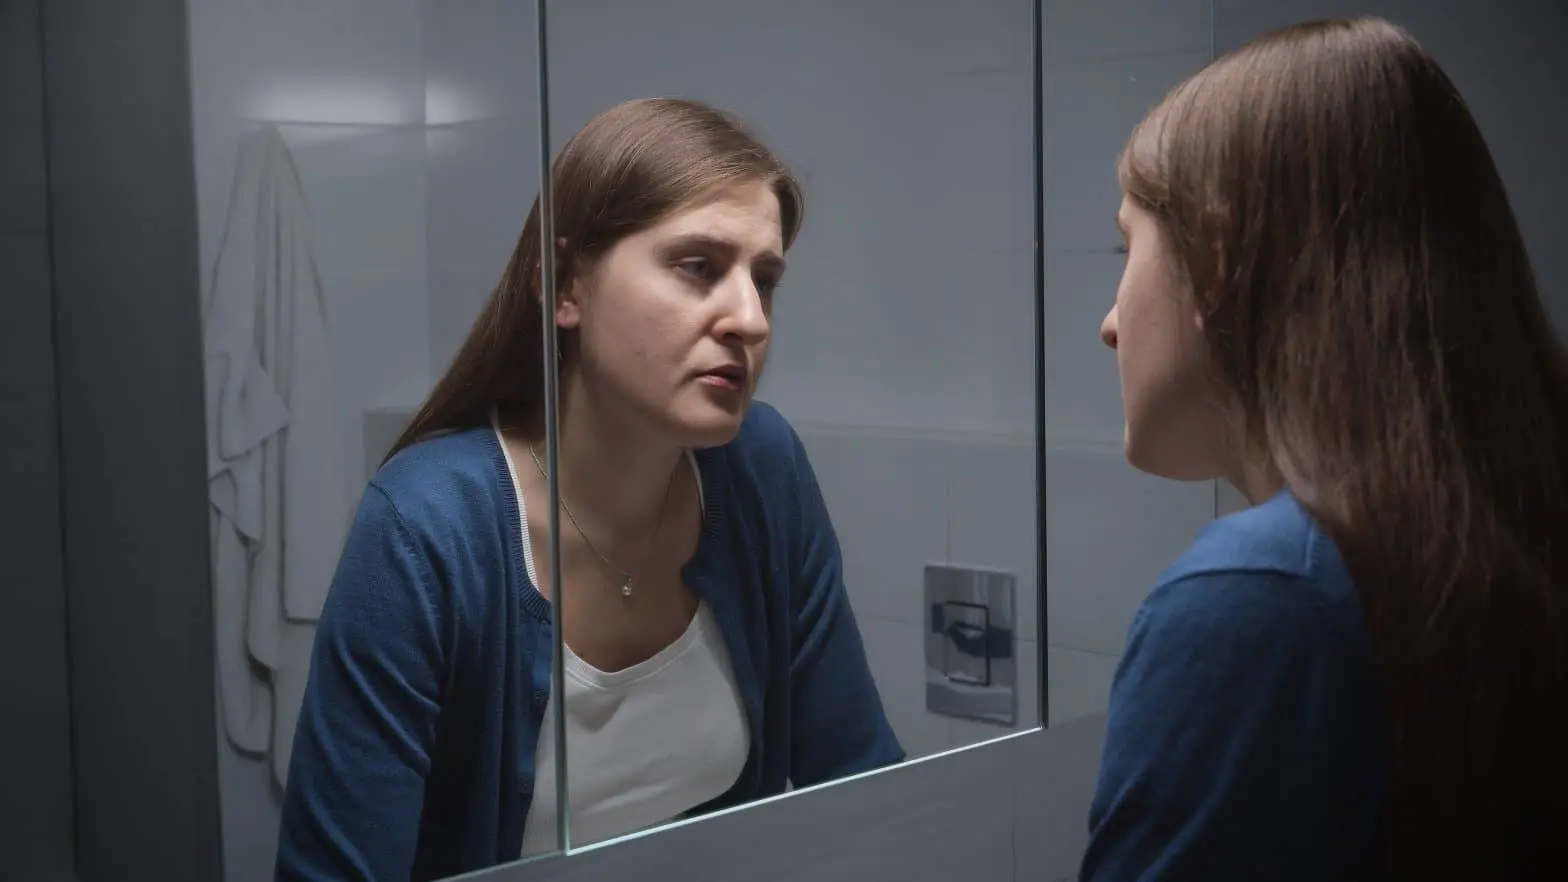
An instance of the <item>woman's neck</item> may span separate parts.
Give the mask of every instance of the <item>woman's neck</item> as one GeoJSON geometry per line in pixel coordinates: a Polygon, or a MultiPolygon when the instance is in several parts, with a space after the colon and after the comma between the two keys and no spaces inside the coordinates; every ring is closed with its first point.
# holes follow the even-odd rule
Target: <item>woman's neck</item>
{"type": "MultiPolygon", "coordinates": [[[[563,374],[561,381],[558,466],[560,492],[579,519],[591,520],[598,530],[614,534],[641,533],[660,517],[676,472],[686,451],[674,444],[660,441],[653,431],[636,419],[621,417],[596,406],[573,375],[563,374]]],[[[534,453],[545,463],[546,452],[542,420],[538,430],[529,433],[534,453]]]]}
{"type": "Polygon", "coordinates": [[[1220,477],[1228,483],[1252,505],[1258,505],[1271,499],[1290,482],[1276,460],[1276,455],[1271,451],[1260,450],[1256,445],[1247,444],[1239,431],[1233,434],[1229,442],[1229,453],[1223,462],[1220,477]]]}

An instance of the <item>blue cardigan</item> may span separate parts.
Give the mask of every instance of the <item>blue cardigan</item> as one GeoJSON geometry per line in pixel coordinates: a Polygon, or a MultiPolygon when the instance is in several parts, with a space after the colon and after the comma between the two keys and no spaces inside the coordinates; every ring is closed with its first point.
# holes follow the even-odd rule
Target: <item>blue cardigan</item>
{"type": "MultiPolygon", "coordinates": [[[[352,524],[319,626],[293,749],[282,816],[277,869],[278,880],[369,880],[436,879],[517,860],[533,792],[535,754],[550,690],[553,630],[550,607],[526,576],[517,501],[502,449],[490,428],[441,435],[405,450],[384,466],[370,483],[352,524]]],[[[885,717],[843,585],[840,549],[812,469],[797,435],[777,411],[758,401],[732,443],[696,453],[704,487],[705,523],[695,555],[682,571],[689,586],[715,613],[731,657],[752,735],[749,757],[735,786],[701,812],[899,762],[905,757],[885,717]]]]}
{"type": "Polygon", "coordinates": [[[1213,522],[1165,574],[1135,616],[1111,694],[1099,780],[1091,811],[1090,838],[1079,876],[1082,882],[1201,879],[1210,882],[1349,882],[1376,878],[1385,768],[1384,729],[1375,664],[1356,586],[1335,545],[1287,490],[1266,503],[1213,522]]]}

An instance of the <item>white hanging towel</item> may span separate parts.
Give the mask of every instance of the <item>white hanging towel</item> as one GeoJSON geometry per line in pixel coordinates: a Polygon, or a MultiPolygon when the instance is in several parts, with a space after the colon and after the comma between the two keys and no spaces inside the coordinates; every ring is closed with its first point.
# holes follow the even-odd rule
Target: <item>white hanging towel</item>
{"type": "Polygon", "coordinates": [[[277,129],[268,125],[241,143],[229,210],[205,310],[206,403],[218,684],[225,731],[236,749],[271,759],[279,782],[284,782],[314,634],[349,518],[344,461],[327,324],[310,214],[292,155],[277,129]]]}

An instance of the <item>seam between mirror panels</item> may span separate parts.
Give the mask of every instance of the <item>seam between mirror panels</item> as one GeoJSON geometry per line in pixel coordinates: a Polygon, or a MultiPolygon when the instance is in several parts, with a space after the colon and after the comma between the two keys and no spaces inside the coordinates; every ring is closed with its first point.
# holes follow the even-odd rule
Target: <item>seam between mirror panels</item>
{"type": "Polygon", "coordinates": [[[1210,61],[1214,60],[1216,56],[1215,39],[1215,24],[1216,20],[1215,9],[1215,0],[1211,0],[1208,4],[1209,22],[1209,43],[1208,48],[1210,61]]]}
{"type": "Polygon", "coordinates": [[[1034,298],[1036,527],[1036,628],[1037,708],[1035,726],[1046,728],[1050,726],[1049,709],[1048,601],[1049,589],[1047,577],[1047,467],[1045,277],[1043,160],[1044,154],[1043,89],[1043,13],[1041,0],[1032,0],[1032,24],[1031,105],[1033,244],[1032,261],[1034,298]]]}
{"type": "MultiPolygon", "coordinates": [[[[554,319],[556,301],[552,163],[549,106],[547,0],[535,0],[537,109],[540,174],[539,194],[540,286],[545,434],[547,483],[550,506],[548,550],[550,565],[550,604],[552,625],[551,666],[547,724],[552,726],[554,746],[557,852],[569,853],[570,825],[569,787],[564,704],[564,632],[562,590],[559,517],[560,495],[558,475],[559,439],[558,427],[559,393],[557,328],[554,319]]],[[[532,799],[540,798],[536,787],[532,799]]]]}

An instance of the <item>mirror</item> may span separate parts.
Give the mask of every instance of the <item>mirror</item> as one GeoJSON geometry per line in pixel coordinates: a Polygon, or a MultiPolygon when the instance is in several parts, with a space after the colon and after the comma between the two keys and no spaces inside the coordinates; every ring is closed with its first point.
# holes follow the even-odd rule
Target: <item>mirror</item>
{"type": "Polygon", "coordinates": [[[493,378],[493,399],[472,395],[472,369],[499,319],[529,309],[521,278],[506,273],[541,181],[535,4],[446,0],[313,4],[191,0],[189,20],[205,344],[224,874],[228,882],[297,878],[448,876],[523,854],[524,817],[544,853],[556,849],[555,794],[531,764],[551,691],[552,609],[528,584],[516,481],[528,480],[535,466],[499,438],[505,407],[543,401],[543,362],[519,352],[513,373],[493,378]]]}
{"type": "Polygon", "coordinates": [[[563,793],[571,849],[1039,726],[1040,550],[1035,169],[1033,5],[1026,0],[967,3],[575,0],[548,4],[546,117],[554,155],[555,327],[560,349],[557,557],[545,552],[548,483],[526,488],[535,564],[560,581],[564,728],[539,756],[566,754],[563,793]]]}

